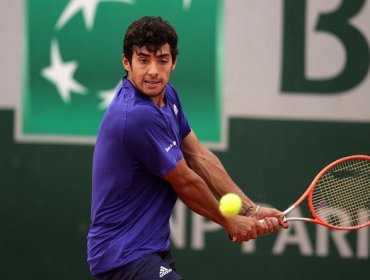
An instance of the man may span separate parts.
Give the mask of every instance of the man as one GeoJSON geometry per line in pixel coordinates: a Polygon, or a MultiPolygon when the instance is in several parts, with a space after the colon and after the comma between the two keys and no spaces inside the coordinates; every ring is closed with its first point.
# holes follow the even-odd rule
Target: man
{"type": "Polygon", "coordinates": [[[213,153],[200,143],[189,125],[176,92],[169,82],[170,75],[176,66],[178,52],[177,47],[177,34],[170,24],[158,17],[143,17],[129,26],[124,39],[122,62],[127,73],[118,89],[116,94],[101,123],[94,152],[91,224],[88,236],[88,257],[91,273],[99,279],[182,279],[177,272],[170,254],[170,234],[169,219],[178,196],[191,209],[221,225],[236,242],[248,241],[256,238],[260,234],[278,231],[281,226],[288,227],[283,221],[283,214],[275,209],[259,207],[252,202],[230,178],[219,160],[213,153]],[[229,219],[220,214],[216,198],[230,192],[238,194],[243,200],[243,214],[229,219]],[[266,218],[263,224],[257,221],[266,218]]]}

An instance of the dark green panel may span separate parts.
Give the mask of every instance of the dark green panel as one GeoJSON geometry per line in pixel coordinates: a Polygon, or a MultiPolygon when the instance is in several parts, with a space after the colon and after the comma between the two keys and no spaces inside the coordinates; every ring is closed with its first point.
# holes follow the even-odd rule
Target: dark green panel
{"type": "Polygon", "coordinates": [[[14,144],[13,139],[13,113],[9,111],[0,111],[0,214],[2,221],[0,236],[0,249],[1,279],[90,279],[86,262],[86,238],[89,222],[92,147],[31,144],[14,144]]]}
{"type": "MultiPolygon", "coordinates": [[[[86,236],[89,222],[92,146],[25,144],[13,142],[13,111],[0,111],[0,213],[2,220],[0,235],[0,247],[1,279],[68,279],[72,280],[91,279],[86,261],[86,236]]],[[[230,123],[230,145],[227,151],[217,153],[236,182],[244,188],[255,201],[268,203],[282,209],[286,207],[296,199],[311,181],[318,171],[330,162],[340,157],[352,154],[370,154],[370,124],[338,123],[233,119],[230,123]]],[[[302,279],[324,279],[339,279],[367,279],[370,271],[368,258],[360,259],[356,257],[357,233],[348,234],[348,241],[355,255],[349,258],[342,258],[331,241],[329,257],[318,257],[315,246],[316,236],[316,227],[305,223],[313,248],[313,253],[309,256],[302,256],[296,245],[288,245],[283,255],[274,255],[271,250],[276,242],[277,235],[271,235],[260,238],[256,243],[256,250],[252,253],[242,253],[240,246],[231,243],[222,230],[206,234],[204,251],[191,250],[192,217],[188,211],[185,249],[173,249],[179,269],[186,279],[228,279],[239,278],[244,274],[246,279],[292,279],[298,276],[302,279]],[[304,272],[306,266],[312,266],[314,270],[304,272]]]]}
{"type": "MultiPolygon", "coordinates": [[[[370,154],[370,124],[290,121],[232,119],[230,125],[230,143],[229,150],[224,153],[217,153],[232,177],[255,201],[268,203],[280,209],[284,210],[300,196],[320,170],[331,162],[344,156],[355,154],[370,154]]],[[[276,242],[276,235],[262,237],[256,243],[256,251],[250,254],[241,252],[241,246],[232,244],[227,240],[226,235],[222,230],[206,234],[205,251],[191,251],[191,236],[188,232],[186,249],[174,251],[180,269],[186,279],[297,279],[349,279],[367,279],[370,272],[369,261],[368,257],[361,259],[356,256],[358,238],[355,232],[349,233],[346,239],[350,245],[354,255],[349,258],[344,258],[340,255],[336,246],[330,240],[329,257],[317,257],[316,242],[317,241],[316,226],[309,224],[305,224],[313,249],[312,256],[302,256],[296,245],[288,245],[283,255],[274,255],[271,250],[276,242]],[[306,269],[311,266],[311,270],[306,269]]],[[[303,206],[302,211],[307,214],[307,209],[303,206]]],[[[370,237],[367,232],[367,243],[370,237]]]]}

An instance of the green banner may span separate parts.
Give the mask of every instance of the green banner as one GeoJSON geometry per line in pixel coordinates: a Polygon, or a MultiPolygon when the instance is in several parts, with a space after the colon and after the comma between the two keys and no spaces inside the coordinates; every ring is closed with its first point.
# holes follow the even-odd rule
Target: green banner
{"type": "Polygon", "coordinates": [[[221,0],[194,1],[184,0],[104,0],[85,1],[73,0],[54,1],[30,0],[26,1],[25,49],[20,134],[25,138],[64,140],[83,139],[93,142],[102,116],[112,97],[121,78],[125,73],[121,64],[122,44],[124,33],[131,22],[145,15],[161,16],[172,23],[178,32],[180,54],[177,67],[171,80],[179,92],[192,127],[202,141],[210,143],[219,143],[221,139],[221,107],[220,103],[222,34],[221,0]]]}

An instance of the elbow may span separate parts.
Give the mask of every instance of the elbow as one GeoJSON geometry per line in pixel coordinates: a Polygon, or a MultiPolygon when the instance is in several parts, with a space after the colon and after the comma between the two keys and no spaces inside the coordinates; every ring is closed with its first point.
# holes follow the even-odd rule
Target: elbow
{"type": "Polygon", "coordinates": [[[202,180],[192,169],[187,166],[184,160],[181,160],[176,168],[169,173],[164,176],[164,179],[170,183],[173,188],[180,198],[184,195],[186,195],[201,186],[202,180]]]}

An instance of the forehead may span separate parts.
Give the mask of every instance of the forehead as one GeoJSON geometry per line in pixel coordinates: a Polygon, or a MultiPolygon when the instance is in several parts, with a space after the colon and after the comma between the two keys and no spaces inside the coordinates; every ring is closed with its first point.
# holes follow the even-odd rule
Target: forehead
{"type": "MultiPolygon", "coordinates": [[[[167,43],[163,45],[157,50],[156,49],[156,53],[155,53],[151,50],[148,50],[147,46],[140,47],[136,46],[134,48],[134,53],[139,56],[142,55],[149,55],[162,56],[169,55],[171,54],[171,50],[169,44],[167,43]]],[[[150,47],[148,48],[150,49],[150,47]]]]}

